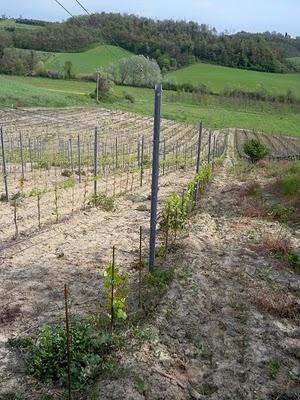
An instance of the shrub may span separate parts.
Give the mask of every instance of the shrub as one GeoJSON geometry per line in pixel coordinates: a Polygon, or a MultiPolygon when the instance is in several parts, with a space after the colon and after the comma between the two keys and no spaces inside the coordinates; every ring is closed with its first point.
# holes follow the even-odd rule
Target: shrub
{"type": "Polygon", "coordinates": [[[257,140],[253,139],[247,141],[244,145],[244,151],[245,153],[249,158],[252,163],[255,163],[264,158],[269,154],[269,150],[264,144],[257,140]]]}
{"type": "MultiPolygon", "coordinates": [[[[73,387],[82,385],[94,378],[101,368],[105,354],[109,351],[111,344],[111,336],[99,333],[94,323],[84,320],[77,320],[72,323],[70,327],[71,343],[70,355],[71,363],[71,379],[73,387]]],[[[40,332],[34,345],[29,342],[27,363],[29,373],[38,379],[44,382],[54,382],[64,386],[67,382],[67,339],[65,326],[62,324],[53,326],[45,326],[40,332]]]]}

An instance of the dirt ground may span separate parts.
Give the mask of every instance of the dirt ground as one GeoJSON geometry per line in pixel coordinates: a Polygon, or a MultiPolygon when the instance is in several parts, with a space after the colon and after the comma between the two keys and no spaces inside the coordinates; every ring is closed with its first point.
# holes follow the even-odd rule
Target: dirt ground
{"type": "Polygon", "coordinates": [[[230,171],[234,163],[232,141],[228,151],[225,168],[221,174],[217,175],[198,205],[198,209],[189,224],[186,235],[182,238],[177,256],[176,277],[169,290],[161,302],[149,327],[153,335],[152,341],[130,357],[126,354],[121,361],[133,371],[128,378],[114,382],[101,381],[96,392],[101,399],[145,399],[149,400],[226,399],[246,400],[281,399],[300,399],[300,301],[300,278],[292,270],[279,268],[269,254],[255,251],[254,244],[260,243],[266,233],[273,235],[284,232],[293,242],[295,249],[300,250],[300,234],[293,229],[275,222],[240,216],[240,194],[246,182],[239,181],[230,171]],[[291,318],[278,317],[262,310],[255,303],[262,290],[278,291],[289,295],[295,307],[295,315],[291,318]]]}
{"type": "MultiPolygon", "coordinates": [[[[180,245],[169,261],[175,268],[175,277],[170,287],[146,325],[150,338],[138,351],[120,354],[118,363],[130,372],[114,380],[101,378],[88,399],[115,400],[173,400],[204,399],[221,400],[226,399],[247,400],[300,399],[300,277],[289,269],[280,267],[267,252],[258,251],[257,246],[265,234],[275,235],[284,232],[291,240],[295,249],[300,251],[300,234],[294,228],[256,218],[243,217],[240,212],[241,194],[247,182],[243,182],[233,173],[235,162],[233,133],[229,138],[224,168],[214,178],[206,193],[201,198],[196,210],[180,240],[180,245]],[[293,317],[277,316],[260,308],[256,301],[262,290],[287,294],[295,310],[293,317]]],[[[147,233],[149,214],[148,186],[118,199],[116,212],[108,213],[93,209],[78,213],[70,219],[42,231],[21,242],[1,251],[0,321],[0,398],[6,399],[5,394],[19,389],[29,380],[24,377],[21,363],[16,354],[5,345],[9,337],[32,333],[44,323],[54,321],[63,316],[63,284],[70,283],[74,311],[79,313],[96,309],[101,295],[101,272],[110,255],[113,244],[117,246],[117,262],[126,266],[135,260],[138,243],[138,229],[141,224],[147,233]]],[[[178,170],[161,179],[160,207],[170,192],[183,190],[193,174],[178,170]]]]}

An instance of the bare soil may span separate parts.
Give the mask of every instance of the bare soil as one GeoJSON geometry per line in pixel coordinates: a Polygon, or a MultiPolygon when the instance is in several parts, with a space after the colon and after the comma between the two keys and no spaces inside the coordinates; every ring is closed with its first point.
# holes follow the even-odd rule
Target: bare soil
{"type": "MultiPolygon", "coordinates": [[[[113,378],[101,378],[92,389],[89,399],[114,400],[174,400],[203,399],[221,400],[229,399],[244,400],[300,399],[300,310],[300,278],[294,271],[277,263],[269,252],[258,250],[265,234],[283,233],[289,237],[296,252],[300,250],[300,237],[294,228],[258,217],[244,217],[240,213],[241,195],[248,183],[233,172],[235,167],[233,135],[230,135],[224,168],[216,174],[207,192],[203,194],[185,232],[181,237],[176,251],[169,256],[167,263],[175,267],[175,278],[153,314],[141,328],[148,331],[149,339],[136,351],[119,353],[118,358],[119,369],[127,372],[113,378]],[[286,294],[294,310],[293,314],[277,315],[264,307],[265,303],[255,301],[267,294],[268,302],[286,294]]],[[[1,324],[0,349],[0,393],[2,397],[32,385],[32,399],[44,398],[34,388],[36,384],[24,375],[22,359],[5,345],[9,337],[35,333],[38,327],[63,317],[63,284],[70,283],[73,313],[90,313],[99,309],[102,290],[101,272],[110,256],[112,246],[117,245],[117,260],[133,280],[135,272],[128,268],[137,256],[139,225],[143,226],[147,235],[149,212],[149,189],[145,187],[118,199],[116,212],[108,213],[94,209],[83,211],[64,221],[3,249],[1,253],[0,320],[1,324]]],[[[161,179],[159,202],[160,208],[170,192],[183,190],[193,174],[178,170],[161,179]]],[[[145,249],[148,238],[146,234],[145,249]]]]}

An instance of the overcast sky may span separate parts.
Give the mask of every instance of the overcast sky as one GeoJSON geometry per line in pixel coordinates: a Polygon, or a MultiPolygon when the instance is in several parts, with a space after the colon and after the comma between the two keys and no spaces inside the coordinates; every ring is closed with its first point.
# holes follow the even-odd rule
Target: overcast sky
{"type": "MultiPolygon", "coordinates": [[[[287,32],[293,36],[300,36],[300,0],[184,0],[81,0],[82,4],[91,12],[97,12],[106,11],[132,13],[143,16],[161,19],[167,18],[192,20],[216,27],[218,31],[226,30],[232,32],[243,30],[255,32],[270,31],[287,32]]],[[[0,14],[16,17],[21,15],[25,18],[31,18],[51,20],[62,20],[68,17],[64,10],[53,0],[0,0],[0,14]]],[[[83,12],[74,0],[58,0],[75,15],[83,12]]]]}

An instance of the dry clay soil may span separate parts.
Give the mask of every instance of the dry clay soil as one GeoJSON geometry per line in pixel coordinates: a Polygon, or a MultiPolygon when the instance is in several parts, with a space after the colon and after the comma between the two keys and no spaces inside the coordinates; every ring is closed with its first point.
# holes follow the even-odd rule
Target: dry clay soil
{"type": "MultiPolygon", "coordinates": [[[[152,338],[133,353],[122,352],[119,356],[119,365],[129,371],[127,375],[113,380],[102,378],[96,385],[92,399],[128,400],[247,399],[300,399],[300,340],[299,313],[293,318],[279,318],[257,308],[252,300],[254,293],[264,287],[283,290],[299,303],[300,277],[290,270],[278,268],[269,254],[253,251],[253,242],[258,243],[265,233],[276,234],[283,231],[290,237],[296,249],[300,247],[299,233],[276,222],[243,217],[240,212],[240,194],[245,184],[234,175],[233,135],[229,135],[225,166],[214,178],[207,191],[202,197],[186,231],[182,236],[176,254],[170,256],[175,266],[175,278],[157,308],[155,313],[146,323],[152,338]]],[[[72,282],[71,289],[78,305],[86,303],[91,311],[100,292],[99,266],[109,257],[111,246],[118,242],[120,264],[128,265],[136,256],[139,223],[146,226],[149,215],[148,191],[142,190],[136,196],[120,199],[116,213],[112,215],[91,210],[44,233],[28,248],[9,248],[2,259],[1,274],[1,371],[0,393],[20,388],[24,382],[22,371],[17,372],[19,361],[16,356],[6,345],[8,337],[30,332],[43,323],[55,320],[62,312],[62,289],[64,281],[72,282]]],[[[182,190],[190,177],[179,171],[162,180],[160,196],[161,204],[169,192],[182,190]]]]}
{"type": "Polygon", "coordinates": [[[153,336],[152,342],[133,354],[120,356],[120,364],[131,370],[131,376],[111,382],[102,379],[95,393],[98,399],[155,400],[222,399],[251,400],[276,399],[295,400],[300,398],[300,331],[299,320],[300,278],[292,271],[276,267],[274,260],[265,252],[254,251],[253,243],[259,244],[265,234],[277,235],[280,231],[290,237],[296,250],[300,250],[300,232],[274,222],[241,216],[240,208],[241,194],[247,182],[242,182],[231,172],[234,168],[233,139],[230,135],[224,169],[214,179],[208,190],[203,196],[185,234],[181,239],[179,249],[173,259],[176,264],[175,279],[155,312],[155,317],[148,324],[153,336]],[[291,296],[297,305],[298,314],[289,319],[275,317],[257,308],[251,300],[262,289],[281,290],[291,296]]]}

